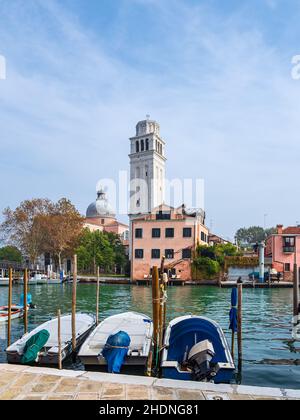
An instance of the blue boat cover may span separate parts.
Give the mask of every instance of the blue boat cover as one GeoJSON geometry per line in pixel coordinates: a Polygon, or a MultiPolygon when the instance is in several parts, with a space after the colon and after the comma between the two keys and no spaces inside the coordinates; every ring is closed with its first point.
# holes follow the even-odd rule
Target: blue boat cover
{"type": "Polygon", "coordinates": [[[238,302],[238,297],[237,288],[233,288],[235,289],[232,289],[231,302],[230,321],[230,326],[229,328],[235,333],[237,332],[238,326],[237,306],[238,302]]]}
{"type": "Polygon", "coordinates": [[[117,374],[121,372],[121,369],[127,355],[130,346],[131,340],[129,336],[126,332],[120,331],[118,334],[112,335],[108,338],[107,342],[102,352],[103,357],[105,358],[108,366],[108,372],[111,373],[117,374]]]}

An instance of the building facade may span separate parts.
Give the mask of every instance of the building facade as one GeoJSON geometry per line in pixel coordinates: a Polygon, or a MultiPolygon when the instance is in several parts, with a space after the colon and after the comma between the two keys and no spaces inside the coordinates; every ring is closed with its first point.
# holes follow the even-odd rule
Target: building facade
{"type": "Polygon", "coordinates": [[[283,228],[283,225],[278,225],[276,234],[271,235],[266,242],[266,258],[270,260],[273,269],[282,274],[285,281],[293,281],[294,263],[297,262],[298,267],[300,267],[300,226],[283,228]]]}
{"type": "Polygon", "coordinates": [[[204,223],[205,219],[204,213],[190,213],[182,206],[176,209],[166,205],[162,205],[152,210],[150,214],[137,217],[132,222],[132,262],[131,266],[132,274],[132,280],[137,281],[147,279],[151,277],[151,270],[153,266],[160,266],[161,260],[164,255],[165,259],[165,267],[171,274],[174,279],[185,281],[192,279],[192,261],[194,252],[197,244],[203,245],[207,245],[209,232],[204,223]]]}

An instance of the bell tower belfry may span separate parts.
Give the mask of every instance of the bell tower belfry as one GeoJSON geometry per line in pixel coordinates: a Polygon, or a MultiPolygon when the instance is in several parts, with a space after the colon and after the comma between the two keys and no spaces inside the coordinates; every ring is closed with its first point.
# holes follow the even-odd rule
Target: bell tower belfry
{"type": "Polygon", "coordinates": [[[130,139],[131,147],[130,156],[130,179],[131,183],[130,204],[130,215],[150,213],[154,208],[164,203],[165,187],[165,165],[166,161],[165,152],[165,142],[160,136],[160,127],[158,123],[147,118],[147,120],[141,121],[136,125],[136,136],[130,139]]]}

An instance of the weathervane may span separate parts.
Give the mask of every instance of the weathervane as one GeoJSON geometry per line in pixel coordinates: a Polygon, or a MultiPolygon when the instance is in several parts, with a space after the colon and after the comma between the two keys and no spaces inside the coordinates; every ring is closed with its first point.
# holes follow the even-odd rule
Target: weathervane
{"type": "Polygon", "coordinates": [[[150,115],[148,113],[146,116],[147,121],[148,120],[150,119],[150,115]]]}

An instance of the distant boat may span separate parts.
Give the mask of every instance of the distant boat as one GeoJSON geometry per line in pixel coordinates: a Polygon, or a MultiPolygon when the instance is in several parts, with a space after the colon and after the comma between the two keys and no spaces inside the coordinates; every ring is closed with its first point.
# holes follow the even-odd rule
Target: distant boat
{"type": "Polygon", "coordinates": [[[4,277],[0,277],[0,287],[4,287],[2,286],[6,287],[9,286],[9,278],[4,277]]]}
{"type": "MultiPolygon", "coordinates": [[[[17,306],[18,305],[13,305],[11,308],[11,320],[22,318],[24,314],[23,307],[17,306]]],[[[9,311],[8,306],[3,306],[1,307],[0,308],[0,323],[3,323],[8,322],[9,311]]]]}
{"type": "Polygon", "coordinates": [[[122,365],[127,369],[134,368],[145,369],[146,367],[152,344],[153,328],[152,319],[145,315],[133,312],[129,312],[111,316],[100,323],[87,339],[80,350],[78,356],[87,369],[93,367],[108,370],[108,364],[107,359],[110,357],[109,352],[114,352],[113,356],[119,358],[118,351],[123,352],[122,361],[122,365]],[[123,340],[125,335],[129,338],[128,343],[115,347],[110,344],[110,339],[120,339],[120,335],[123,340]]]}
{"type": "MultiPolygon", "coordinates": [[[[27,284],[30,285],[37,285],[38,283],[37,284],[37,279],[35,277],[31,277],[30,279],[29,277],[27,284]]],[[[19,283],[22,285],[24,284],[24,277],[21,278],[19,283]]]]}
{"type": "MultiPolygon", "coordinates": [[[[36,364],[45,365],[57,365],[59,360],[58,337],[58,319],[54,318],[40,326],[24,336],[19,340],[6,349],[8,363],[17,364],[21,364],[25,348],[26,350],[26,343],[46,331],[50,337],[41,349],[36,349],[36,364]]],[[[72,354],[72,330],[71,315],[66,315],[61,317],[61,344],[62,350],[61,355],[63,361],[72,354]]],[[[87,314],[76,314],[76,324],[77,350],[78,350],[95,325],[95,317],[87,314]]]]}
{"type": "Polygon", "coordinates": [[[163,347],[161,368],[163,378],[190,381],[204,381],[213,382],[217,384],[224,383],[230,383],[234,377],[235,367],[227,341],[221,327],[213,321],[207,318],[189,315],[175,319],[168,325],[165,335],[163,347]]]}

